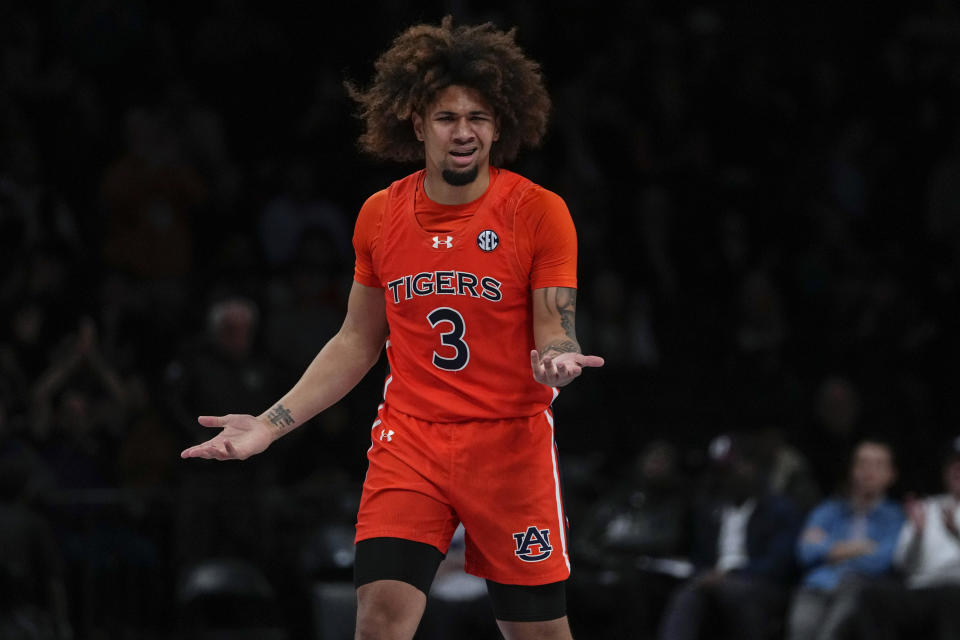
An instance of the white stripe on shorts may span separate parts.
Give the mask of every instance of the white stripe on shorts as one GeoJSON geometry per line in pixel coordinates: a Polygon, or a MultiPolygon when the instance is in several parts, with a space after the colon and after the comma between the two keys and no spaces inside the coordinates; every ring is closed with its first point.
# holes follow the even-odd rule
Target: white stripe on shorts
{"type": "MultiPolygon", "coordinates": [[[[565,520],[562,507],[561,496],[560,483],[554,438],[550,438],[551,454],[554,479],[558,521],[559,523],[561,548],[568,571],[570,571],[570,563],[567,551],[565,536],[565,520]]],[[[554,421],[549,411],[545,409],[544,414],[549,424],[552,435],[554,430],[554,421]]]]}

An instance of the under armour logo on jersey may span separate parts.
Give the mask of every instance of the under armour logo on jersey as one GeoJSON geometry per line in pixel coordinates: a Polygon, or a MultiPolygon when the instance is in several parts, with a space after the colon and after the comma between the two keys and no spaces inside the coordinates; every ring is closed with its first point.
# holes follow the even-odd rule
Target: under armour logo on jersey
{"type": "Polygon", "coordinates": [[[392,437],[395,432],[391,430],[385,428],[381,430],[379,438],[381,441],[385,440],[388,442],[392,442],[392,437]]]}
{"type": "Polygon", "coordinates": [[[516,556],[526,562],[538,562],[548,558],[551,554],[553,549],[549,541],[549,535],[550,531],[547,529],[539,529],[534,526],[529,526],[525,532],[513,534],[517,547],[515,551],[516,556]]]}
{"type": "Polygon", "coordinates": [[[477,238],[477,244],[479,248],[485,252],[493,251],[499,244],[499,238],[496,232],[488,229],[481,232],[477,238]]]}
{"type": "Polygon", "coordinates": [[[433,248],[439,248],[441,244],[447,248],[452,248],[453,244],[453,237],[448,235],[443,239],[439,236],[433,236],[433,245],[432,243],[433,248]]]}

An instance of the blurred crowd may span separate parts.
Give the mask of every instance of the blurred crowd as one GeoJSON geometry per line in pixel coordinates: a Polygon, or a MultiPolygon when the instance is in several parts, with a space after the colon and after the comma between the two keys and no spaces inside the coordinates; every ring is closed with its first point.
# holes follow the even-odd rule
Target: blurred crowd
{"type": "MultiPolygon", "coordinates": [[[[958,316],[960,265],[960,8],[954,0],[932,0],[889,6],[872,3],[610,3],[590,9],[565,0],[549,4],[456,1],[342,6],[339,13],[234,0],[209,2],[4,2],[0,12],[0,632],[3,638],[166,638],[203,625],[204,570],[247,586],[236,619],[250,626],[284,619],[290,637],[335,637],[337,590],[317,588],[349,581],[352,527],[383,364],[349,397],[257,458],[238,464],[183,462],[177,453],[206,436],[195,416],[262,411],[288,388],[340,323],[351,279],[353,218],[367,195],[416,168],[375,163],[355,149],[359,128],[341,81],[366,81],[378,54],[404,26],[453,12],[457,21],[517,25],[519,42],[542,66],[555,106],[546,144],[509,166],[565,197],[577,226],[580,246],[578,334],[587,351],[605,356],[608,366],[581,378],[557,399],[558,436],[576,560],[570,605],[581,637],[688,637],[697,611],[741,611],[770,634],[800,633],[803,620],[836,620],[836,630],[864,629],[893,591],[918,566],[906,550],[878,564],[883,588],[841,590],[845,576],[807,580],[825,556],[843,518],[822,516],[820,501],[836,494],[858,502],[852,565],[904,531],[905,540],[941,521],[941,544],[954,544],[956,530],[934,505],[924,520],[922,495],[957,496],[940,473],[960,418],[958,316]],[[759,613],[728,603],[754,597],[758,585],[729,579],[753,559],[750,524],[761,513],[777,544],[768,607],[759,613]],[[851,456],[869,441],[897,468],[870,499],[851,497],[851,456]],[[741,458],[751,461],[738,481],[709,480],[741,458]],[[865,514],[883,506],[884,543],[865,514]]],[[[454,581],[446,600],[467,612],[474,587],[454,581]]],[[[437,616],[423,630],[441,637],[455,615],[437,616]]]]}

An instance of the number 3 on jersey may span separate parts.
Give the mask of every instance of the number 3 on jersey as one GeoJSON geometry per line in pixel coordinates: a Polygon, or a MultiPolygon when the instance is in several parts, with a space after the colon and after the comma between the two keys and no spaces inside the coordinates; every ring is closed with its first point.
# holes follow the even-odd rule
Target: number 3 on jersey
{"type": "Polygon", "coordinates": [[[458,311],[448,307],[440,307],[430,312],[426,317],[433,329],[443,322],[449,324],[449,331],[442,331],[440,335],[440,341],[442,345],[453,348],[455,352],[454,357],[443,357],[434,350],[432,361],[435,367],[448,371],[458,371],[463,369],[469,361],[469,347],[463,340],[465,329],[464,319],[458,311]]]}

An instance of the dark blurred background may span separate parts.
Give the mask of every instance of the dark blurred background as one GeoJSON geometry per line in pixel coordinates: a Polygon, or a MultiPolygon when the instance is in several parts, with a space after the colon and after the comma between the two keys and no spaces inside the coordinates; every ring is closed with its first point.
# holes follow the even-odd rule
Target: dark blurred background
{"type": "Polygon", "coordinates": [[[0,7],[0,549],[5,638],[175,638],[233,622],[264,629],[257,637],[331,638],[349,606],[350,538],[384,366],[382,362],[348,398],[251,461],[229,464],[180,461],[178,451],[211,434],[196,424],[196,414],[260,413],[284,392],[339,325],[352,279],[352,221],[367,196],[417,167],[375,163],[355,148],[360,129],[341,82],[369,80],[374,60],[401,28],[452,13],[457,21],[517,26],[520,45],[542,65],[555,107],[546,143],[510,167],[565,197],[578,229],[580,246],[578,334],[585,349],[608,360],[560,394],[556,410],[575,567],[570,596],[576,632],[595,638],[615,614],[578,597],[578,573],[615,586],[623,579],[591,560],[589,531],[610,525],[595,505],[626,494],[655,444],[687,480],[699,478],[716,435],[734,431],[756,432],[804,461],[821,496],[841,480],[851,444],[867,433],[893,441],[901,471],[896,491],[932,492],[938,487],[937,443],[958,428],[958,287],[960,275],[960,12],[953,0],[748,3],[421,2],[314,4],[108,0],[6,3],[0,7]]]}

